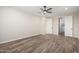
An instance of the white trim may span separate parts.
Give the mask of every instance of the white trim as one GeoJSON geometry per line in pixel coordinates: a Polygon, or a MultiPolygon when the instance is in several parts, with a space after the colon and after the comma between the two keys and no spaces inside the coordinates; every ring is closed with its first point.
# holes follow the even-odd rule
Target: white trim
{"type": "Polygon", "coordinates": [[[6,41],[0,42],[0,44],[7,43],[12,41],[19,40],[24,38],[28,38],[34,36],[41,35],[39,34],[35,34],[37,35],[32,35],[23,37],[10,40],[6,41]]]}

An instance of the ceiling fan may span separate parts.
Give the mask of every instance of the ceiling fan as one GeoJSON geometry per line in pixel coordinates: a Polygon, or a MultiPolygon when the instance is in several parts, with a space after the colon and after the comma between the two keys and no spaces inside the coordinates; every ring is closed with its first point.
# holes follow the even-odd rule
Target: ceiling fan
{"type": "Polygon", "coordinates": [[[41,12],[45,15],[47,13],[52,13],[51,9],[52,11],[52,8],[47,8],[47,6],[43,6],[43,8],[40,8],[41,12]]]}

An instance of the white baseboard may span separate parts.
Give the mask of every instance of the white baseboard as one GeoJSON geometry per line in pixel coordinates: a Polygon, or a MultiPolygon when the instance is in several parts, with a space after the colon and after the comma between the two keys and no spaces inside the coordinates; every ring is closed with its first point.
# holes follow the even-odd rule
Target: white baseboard
{"type": "Polygon", "coordinates": [[[34,34],[36,35],[31,35],[27,36],[14,39],[6,41],[0,42],[0,44],[1,44],[13,41],[18,40],[25,38],[28,38],[34,36],[41,35],[39,34],[34,34]]]}

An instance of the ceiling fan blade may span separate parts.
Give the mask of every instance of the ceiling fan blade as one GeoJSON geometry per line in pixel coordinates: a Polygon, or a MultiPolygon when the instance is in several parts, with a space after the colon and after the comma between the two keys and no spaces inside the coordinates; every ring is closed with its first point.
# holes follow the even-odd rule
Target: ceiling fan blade
{"type": "Polygon", "coordinates": [[[50,8],[46,10],[51,10],[53,8],[50,8]]]}
{"type": "Polygon", "coordinates": [[[47,13],[51,13],[53,12],[47,11],[47,13]]]}

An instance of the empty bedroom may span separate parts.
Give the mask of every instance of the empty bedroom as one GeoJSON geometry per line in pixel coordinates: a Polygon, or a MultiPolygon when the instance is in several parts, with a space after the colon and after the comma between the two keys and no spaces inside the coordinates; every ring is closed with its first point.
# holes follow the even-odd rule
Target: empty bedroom
{"type": "Polygon", "coordinates": [[[0,53],[79,53],[79,6],[0,6],[0,53]]]}

